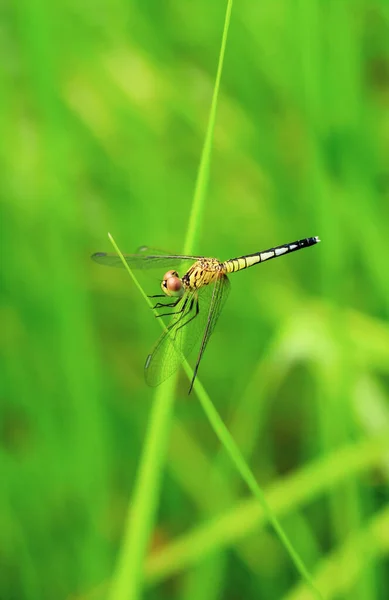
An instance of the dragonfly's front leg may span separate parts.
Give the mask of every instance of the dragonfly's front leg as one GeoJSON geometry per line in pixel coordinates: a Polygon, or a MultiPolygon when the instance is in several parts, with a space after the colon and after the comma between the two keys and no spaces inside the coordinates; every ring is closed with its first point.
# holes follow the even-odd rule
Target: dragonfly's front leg
{"type": "MultiPolygon", "coordinates": [[[[165,313],[157,315],[155,315],[158,319],[158,317],[169,316],[183,313],[186,307],[188,300],[188,298],[186,298],[182,306],[179,310],[170,312],[171,313],[165,313]]],[[[158,303],[154,308],[171,307],[175,307],[179,303],[182,298],[178,298],[175,303],[165,304],[158,303]]]]}
{"type": "MultiPolygon", "coordinates": [[[[164,304],[166,303],[163,303],[159,302],[154,306],[151,308],[155,309],[167,307],[173,307],[177,306],[177,305],[181,299],[182,298],[177,298],[175,301],[164,304]]],[[[163,316],[161,315],[156,315],[159,316],[163,316]]],[[[165,297],[166,299],[166,296],[162,296],[165,297]]]]}

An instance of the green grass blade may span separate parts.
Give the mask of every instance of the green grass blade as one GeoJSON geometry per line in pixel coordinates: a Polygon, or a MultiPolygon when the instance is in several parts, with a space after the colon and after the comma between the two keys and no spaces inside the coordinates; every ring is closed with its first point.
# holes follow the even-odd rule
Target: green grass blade
{"type": "MultiPolygon", "coordinates": [[[[175,376],[158,389],[152,410],[135,490],[133,507],[128,511],[127,522],[119,558],[113,577],[109,596],[110,600],[135,599],[140,597],[143,585],[143,571],[141,567],[147,550],[147,546],[155,515],[160,486],[161,477],[166,455],[166,446],[172,420],[175,376]]],[[[232,0],[228,0],[220,54],[207,131],[201,158],[184,249],[185,253],[192,253],[204,203],[209,171],[209,167],[218,96],[224,56],[232,5],[232,0]]],[[[139,291],[151,307],[150,301],[126,263],[111,235],[108,236],[139,291]]],[[[160,321],[163,328],[164,324],[160,321]]]]}
{"type": "MultiPolygon", "coordinates": [[[[389,551],[389,507],[385,507],[371,518],[367,525],[351,534],[328,555],[318,565],[314,578],[318,585],[323,589],[327,599],[352,597],[353,592],[356,588],[360,591],[360,581],[367,568],[379,558],[385,559],[389,551]]],[[[305,600],[309,597],[307,587],[301,584],[284,597],[284,600],[305,600]]]]}
{"type": "Polygon", "coordinates": [[[174,396],[174,379],[170,379],[165,385],[159,387],[156,392],[152,409],[136,482],[135,488],[128,512],[123,542],[115,572],[111,584],[109,598],[114,599],[135,598],[139,597],[143,584],[143,564],[149,541],[150,533],[158,503],[160,486],[165,462],[166,451],[169,435],[174,396]]]}
{"type": "MultiPolygon", "coordinates": [[[[144,445],[132,500],[128,508],[123,541],[110,587],[109,600],[120,600],[126,598],[139,598],[143,587],[143,565],[158,504],[160,486],[162,478],[173,411],[175,380],[174,376],[157,388],[153,405],[150,416],[144,445]]],[[[109,239],[122,261],[125,268],[148,305],[152,308],[152,303],[128,265],[112,236],[108,233],[109,239]]],[[[163,329],[166,328],[160,318],[158,321],[163,329]]]]}
{"type": "Polygon", "coordinates": [[[212,144],[216,117],[216,112],[222,71],[232,8],[233,0],[228,0],[223,31],[217,71],[210,112],[208,124],[204,143],[196,182],[194,195],[184,248],[184,254],[190,254],[196,246],[196,243],[205,200],[206,190],[209,177],[212,144]]]}
{"type": "Polygon", "coordinates": [[[270,507],[263,492],[226,426],[222,420],[200,382],[195,382],[195,388],[202,406],[213,429],[233,463],[248,487],[261,506],[264,514],[269,522],[273,527],[278,536],[291,558],[296,568],[316,598],[323,598],[313,581],[303,561],[294,548],[275,514],[270,507]]]}

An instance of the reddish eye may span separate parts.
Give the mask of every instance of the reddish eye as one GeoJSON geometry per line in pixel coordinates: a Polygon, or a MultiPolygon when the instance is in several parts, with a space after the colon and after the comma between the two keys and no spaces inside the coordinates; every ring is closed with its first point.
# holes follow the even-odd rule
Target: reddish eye
{"type": "Polygon", "coordinates": [[[177,292],[181,289],[182,285],[182,284],[181,280],[177,277],[169,277],[166,281],[167,289],[172,292],[177,292]]]}
{"type": "Polygon", "coordinates": [[[181,295],[183,288],[183,284],[176,271],[172,270],[166,272],[163,278],[161,285],[162,288],[165,293],[170,296],[176,296],[181,295]]]}

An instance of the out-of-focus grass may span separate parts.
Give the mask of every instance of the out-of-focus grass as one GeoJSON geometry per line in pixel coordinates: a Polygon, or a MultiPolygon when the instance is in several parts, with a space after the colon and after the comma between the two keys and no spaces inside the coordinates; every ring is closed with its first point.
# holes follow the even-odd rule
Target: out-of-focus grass
{"type": "MultiPolygon", "coordinates": [[[[366,469],[376,466],[382,458],[382,454],[388,452],[387,428],[380,436],[376,436],[367,442],[346,446],[322,460],[316,461],[287,477],[279,480],[267,490],[267,498],[272,509],[277,516],[286,516],[291,511],[302,508],[307,502],[311,502],[326,490],[330,490],[335,485],[339,485],[347,475],[363,473],[366,469]]],[[[204,522],[162,549],[153,553],[147,564],[147,576],[152,581],[158,581],[180,571],[189,565],[198,563],[206,556],[237,542],[266,525],[266,515],[253,499],[242,501],[233,508],[225,511],[212,520],[204,522]]]]}
{"type": "MultiPolygon", "coordinates": [[[[1,112],[2,301],[1,460],[0,597],[24,599],[104,596],[118,550],[151,405],[151,396],[143,381],[143,360],[159,331],[125,274],[102,270],[88,260],[91,251],[108,249],[106,230],[113,231],[122,249],[130,252],[143,243],[181,252],[204,133],[226,3],[102,3],[93,6],[68,0],[47,6],[35,0],[9,5],[2,31],[1,112]]],[[[388,194],[387,169],[388,13],[384,2],[261,2],[260,6],[246,0],[236,4],[225,60],[207,206],[195,252],[226,258],[317,233],[324,240],[320,246],[234,275],[229,300],[202,362],[200,376],[257,478],[269,490],[296,476],[295,490],[307,495],[302,505],[285,495],[282,523],[324,590],[351,598],[385,598],[388,586],[387,543],[373,532],[384,523],[387,498],[387,448],[383,446],[361,470],[343,448],[369,446],[388,419],[388,194]],[[344,472],[327,486],[329,473],[313,467],[339,456],[344,472]],[[341,555],[344,586],[336,588],[330,567],[341,555]],[[315,477],[299,482],[298,476],[312,467],[315,477]]],[[[147,565],[210,521],[227,540],[226,511],[237,511],[248,495],[228,466],[198,404],[186,395],[187,381],[182,376],[162,494],[147,565]]],[[[155,599],[189,597],[216,598],[278,598],[293,593],[297,575],[273,534],[253,519],[239,537],[239,512],[235,532],[222,547],[210,526],[207,539],[212,557],[199,549],[196,569],[192,562],[151,584],[145,596],[155,599]]],[[[159,283],[149,279],[144,288],[153,294],[159,283]]]]}

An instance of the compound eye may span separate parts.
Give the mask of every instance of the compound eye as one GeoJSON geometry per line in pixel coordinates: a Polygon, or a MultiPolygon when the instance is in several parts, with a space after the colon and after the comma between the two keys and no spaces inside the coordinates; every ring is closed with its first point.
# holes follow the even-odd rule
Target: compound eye
{"type": "Polygon", "coordinates": [[[169,270],[171,271],[166,272],[162,281],[161,286],[163,290],[167,295],[172,296],[178,296],[182,294],[183,286],[181,279],[179,277],[177,272],[173,270],[169,270]]]}
{"type": "Polygon", "coordinates": [[[180,279],[177,277],[170,277],[170,278],[166,280],[166,285],[169,292],[171,292],[176,293],[180,291],[182,287],[182,283],[180,279]]]}

